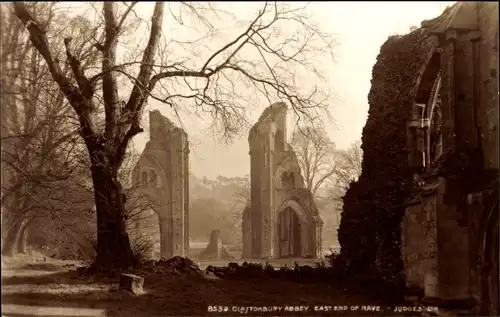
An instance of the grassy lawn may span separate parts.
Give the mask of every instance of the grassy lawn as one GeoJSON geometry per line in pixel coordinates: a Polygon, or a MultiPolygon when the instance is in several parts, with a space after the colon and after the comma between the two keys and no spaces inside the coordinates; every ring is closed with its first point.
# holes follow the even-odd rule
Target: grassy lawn
{"type": "MultiPolygon", "coordinates": [[[[375,312],[314,312],[314,305],[328,306],[371,305],[384,305],[381,301],[346,288],[325,283],[302,283],[268,278],[208,280],[200,276],[189,276],[177,274],[162,274],[151,271],[132,272],[144,276],[144,294],[136,296],[117,290],[118,278],[90,277],[81,276],[74,271],[63,270],[61,263],[25,263],[15,267],[11,265],[2,269],[2,304],[33,306],[65,307],[77,310],[90,308],[102,310],[107,316],[154,316],[177,315],[217,316],[224,315],[233,316],[242,314],[232,309],[239,306],[303,306],[304,311],[246,312],[250,315],[343,315],[388,315],[389,311],[375,312]],[[209,312],[209,308],[217,305],[222,312],[209,312]]],[[[53,316],[59,315],[54,311],[53,316]]]]}

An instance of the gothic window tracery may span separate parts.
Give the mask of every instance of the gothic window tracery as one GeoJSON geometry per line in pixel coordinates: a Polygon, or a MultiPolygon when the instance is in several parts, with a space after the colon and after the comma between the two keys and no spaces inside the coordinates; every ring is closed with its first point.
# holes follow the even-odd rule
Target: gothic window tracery
{"type": "Polygon", "coordinates": [[[293,189],[294,187],[294,177],[295,177],[293,172],[283,172],[281,176],[282,188],[289,189],[293,189]]]}
{"type": "Polygon", "coordinates": [[[161,186],[161,182],[159,177],[157,173],[158,172],[153,169],[149,168],[142,170],[139,175],[139,182],[143,188],[160,188],[161,186]]]}
{"type": "Polygon", "coordinates": [[[429,149],[430,153],[430,157],[431,163],[434,163],[439,157],[442,153],[442,134],[441,130],[442,124],[442,117],[440,108],[437,105],[434,109],[431,119],[430,140],[430,147],[429,149]]]}
{"type": "Polygon", "coordinates": [[[156,173],[154,170],[151,170],[149,171],[150,175],[150,187],[156,188],[159,187],[157,174],[156,173]]]}
{"type": "Polygon", "coordinates": [[[158,121],[153,119],[151,122],[150,129],[150,136],[153,137],[159,137],[161,134],[161,130],[160,125],[158,121]]]}
{"type": "Polygon", "coordinates": [[[147,171],[142,171],[141,173],[141,177],[140,181],[143,185],[143,186],[147,187],[148,181],[148,175],[147,171]]]}
{"type": "Polygon", "coordinates": [[[429,129],[428,150],[427,148],[430,166],[439,158],[442,153],[442,134],[441,130],[442,126],[442,114],[440,106],[441,104],[441,97],[440,93],[441,87],[441,79],[440,74],[438,74],[433,91],[430,97],[430,110],[428,113],[429,129]]]}

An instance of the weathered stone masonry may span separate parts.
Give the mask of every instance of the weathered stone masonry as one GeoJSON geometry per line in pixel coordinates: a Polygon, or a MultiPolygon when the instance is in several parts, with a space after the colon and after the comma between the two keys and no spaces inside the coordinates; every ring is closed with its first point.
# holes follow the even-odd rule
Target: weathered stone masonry
{"type": "Polygon", "coordinates": [[[435,43],[428,51],[429,62],[422,65],[416,99],[408,120],[408,136],[409,164],[422,189],[413,196],[407,206],[402,228],[403,252],[407,285],[424,289],[425,296],[445,299],[475,299],[476,306],[471,307],[480,315],[498,315],[500,311],[499,274],[498,159],[498,4],[482,2],[456,3],[436,19],[422,22],[422,28],[435,43]]]}
{"type": "Polygon", "coordinates": [[[387,277],[398,276],[402,256],[407,287],[422,289],[427,297],[443,301],[462,299],[462,305],[475,303],[475,312],[480,315],[499,315],[499,309],[498,156],[498,4],[483,2],[460,2],[449,8],[438,18],[423,22],[421,28],[402,36],[392,36],[383,44],[372,73],[372,86],[368,97],[370,105],[367,122],[363,131],[363,169],[359,181],[352,183],[344,198],[344,206],[339,233],[342,255],[349,266],[361,270],[376,266],[387,277]]]}
{"type": "Polygon", "coordinates": [[[307,257],[319,257],[321,250],[321,232],[322,222],[310,191],[304,188],[304,183],[295,154],[286,139],[286,120],[287,106],[282,103],[275,103],[265,110],[258,121],[251,129],[248,138],[250,147],[251,165],[251,204],[245,208],[243,219],[243,257],[248,258],[307,257]]]}
{"type": "Polygon", "coordinates": [[[414,186],[411,171],[408,170],[407,137],[405,131],[407,130],[406,121],[415,99],[415,88],[419,72],[423,64],[428,60],[426,52],[433,43],[420,30],[404,36],[391,36],[382,46],[372,71],[372,85],[368,96],[369,106],[368,116],[362,135],[362,147],[363,153],[362,172],[357,182],[352,182],[343,199],[343,209],[338,234],[342,257],[352,273],[377,268],[386,279],[394,279],[403,269],[400,250],[401,222],[404,212],[404,203],[414,186]]]}
{"type": "Polygon", "coordinates": [[[133,171],[133,183],[144,197],[152,203],[158,216],[160,229],[160,252],[162,258],[169,258],[173,256],[187,256],[189,251],[189,144],[187,135],[182,129],[175,127],[171,121],[162,115],[159,111],[150,111],[150,138],[133,171]]]}

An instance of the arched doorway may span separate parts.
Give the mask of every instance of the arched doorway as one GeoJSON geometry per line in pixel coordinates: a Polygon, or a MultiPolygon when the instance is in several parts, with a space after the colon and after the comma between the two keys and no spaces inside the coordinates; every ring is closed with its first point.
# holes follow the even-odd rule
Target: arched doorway
{"type": "Polygon", "coordinates": [[[286,207],[280,214],[278,219],[279,237],[279,258],[294,257],[300,257],[302,252],[302,248],[301,225],[299,217],[297,213],[290,207],[286,207]]]}
{"type": "Polygon", "coordinates": [[[500,293],[499,286],[500,272],[499,257],[500,251],[499,247],[500,241],[499,231],[498,198],[496,196],[496,201],[493,208],[490,211],[488,215],[488,219],[484,234],[482,251],[483,253],[483,270],[481,273],[481,277],[482,309],[481,313],[489,316],[498,315],[500,312],[500,293]]]}
{"type": "Polygon", "coordinates": [[[276,209],[276,220],[274,223],[274,235],[273,252],[274,256],[279,258],[304,257],[315,253],[313,249],[314,243],[314,229],[310,228],[309,218],[306,210],[303,205],[292,199],[290,199],[283,202],[280,207],[276,209]]]}

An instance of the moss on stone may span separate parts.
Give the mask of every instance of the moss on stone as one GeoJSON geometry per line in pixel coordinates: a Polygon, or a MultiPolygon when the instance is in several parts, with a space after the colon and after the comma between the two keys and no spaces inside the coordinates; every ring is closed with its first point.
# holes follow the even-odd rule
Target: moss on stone
{"type": "Polygon", "coordinates": [[[368,96],[369,104],[368,118],[362,136],[363,161],[362,174],[357,182],[353,182],[343,198],[344,206],[340,226],[338,232],[342,255],[354,270],[363,270],[375,265],[385,275],[395,276],[403,269],[400,253],[400,228],[404,209],[403,205],[414,185],[412,174],[408,167],[408,157],[406,123],[410,116],[417,91],[420,75],[436,43],[435,39],[428,35],[425,29],[418,29],[404,36],[391,36],[382,46],[372,71],[372,86],[368,96]]]}

